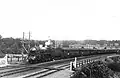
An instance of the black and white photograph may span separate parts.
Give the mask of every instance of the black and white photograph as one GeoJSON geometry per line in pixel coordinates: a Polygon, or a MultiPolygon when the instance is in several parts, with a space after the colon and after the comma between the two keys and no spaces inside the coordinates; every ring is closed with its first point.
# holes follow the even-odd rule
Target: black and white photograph
{"type": "Polygon", "coordinates": [[[0,78],[120,78],[120,0],[0,0],[0,78]]]}

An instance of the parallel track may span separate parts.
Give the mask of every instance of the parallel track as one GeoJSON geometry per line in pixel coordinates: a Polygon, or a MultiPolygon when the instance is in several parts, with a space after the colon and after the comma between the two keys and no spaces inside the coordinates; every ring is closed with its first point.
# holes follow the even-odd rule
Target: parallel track
{"type": "MultiPolygon", "coordinates": [[[[12,75],[21,73],[33,70],[37,70],[38,69],[42,70],[47,69],[44,71],[37,71],[35,74],[35,72],[25,76],[23,76],[23,78],[27,78],[31,77],[31,78],[35,76],[39,78],[46,76],[59,71],[62,70],[69,68],[69,62],[61,66],[57,67],[49,67],[55,65],[59,64],[58,63],[56,64],[50,64],[52,65],[46,64],[42,64],[44,65],[39,64],[33,65],[23,66],[19,68],[15,67],[17,68],[6,71],[3,72],[3,71],[0,71],[0,77],[4,77],[2,78],[7,77],[8,77],[12,75]]],[[[82,57],[81,59],[80,57],[81,60],[84,59],[87,57],[82,57]]],[[[87,58],[90,58],[94,56],[90,56],[88,57],[87,58]]],[[[2,68],[0,69],[0,70],[4,69],[2,68]]],[[[60,63],[61,65],[62,63],[63,62],[60,63]]]]}
{"type": "Polygon", "coordinates": [[[48,68],[50,67],[44,68],[48,70],[44,71],[41,71],[34,74],[29,75],[29,76],[24,77],[22,78],[27,78],[31,77],[42,74],[48,72],[52,70],[54,70],[54,72],[48,73],[41,76],[40,77],[46,76],[50,74],[54,73],[61,70],[65,70],[62,68],[68,66],[69,68],[69,64],[67,64],[54,68],[48,68]]]}

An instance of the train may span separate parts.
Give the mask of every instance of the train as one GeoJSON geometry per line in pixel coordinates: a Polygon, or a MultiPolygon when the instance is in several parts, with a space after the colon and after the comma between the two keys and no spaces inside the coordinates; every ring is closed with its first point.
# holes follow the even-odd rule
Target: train
{"type": "Polygon", "coordinates": [[[93,55],[104,54],[119,53],[119,49],[109,49],[103,48],[105,49],[100,49],[92,48],[94,49],[79,48],[51,48],[41,49],[38,47],[35,47],[31,48],[29,53],[28,54],[28,63],[32,64],[35,63],[39,63],[48,61],[57,60],[71,58],[85,56],[93,55]]]}

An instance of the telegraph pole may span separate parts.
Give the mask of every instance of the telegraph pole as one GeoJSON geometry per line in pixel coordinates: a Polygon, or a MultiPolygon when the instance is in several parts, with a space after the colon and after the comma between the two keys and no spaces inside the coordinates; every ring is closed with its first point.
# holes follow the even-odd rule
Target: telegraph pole
{"type": "Polygon", "coordinates": [[[24,40],[24,35],[25,33],[23,31],[23,42],[24,40]]]}
{"type": "MultiPolygon", "coordinates": [[[[22,45],[24,48],[24,33],[25,35],[24,31],[23,34],[22,45]]],[[[23,60],[23,55],[24,49],[22,49],[22,54],[21,52],[22,56],[22,62],[23,60]]]]}
{"type": "Polygon", "coordinates": [[[31,35],[30,30],[29,32],[29,40],[28,38],[29,41],[27,42],[28,46],[28,51],[25,47],[24,45],[25,41],[24,43],[25,37],[25,33],[23,31],[23,36],[22,43],[22,47],[23,47],[22,51],[21,55],[22,53],[22,59],[23,61],[23,56],[24,52],[23,54],[24,50],[28,53],[30,52],[30,39],[31,35]]]}
{"type": "Polygon", "coordinates": [[[28,52],[30,52],[30,38],[31,34],[29,30],[29,39],[28,48],[28,52]]]}

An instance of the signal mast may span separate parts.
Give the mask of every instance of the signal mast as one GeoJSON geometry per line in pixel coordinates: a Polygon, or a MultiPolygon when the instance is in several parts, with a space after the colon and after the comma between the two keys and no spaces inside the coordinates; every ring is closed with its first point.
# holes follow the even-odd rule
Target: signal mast
{"type": "Polygon", "coordinates": [[[22,42],[21,40],[22,46],[23,48],[21,53],[22,55],[22,61],[23,59],[24,53],[24,49],[28,54],[30,51],[30,39],[31,33],[29,31],[29,37],[28,46],[28,50],[26,49],[24,45],[26,42],[24,42],[25,38],[25,33],[23,31],[23,37],[22,42]]]}

